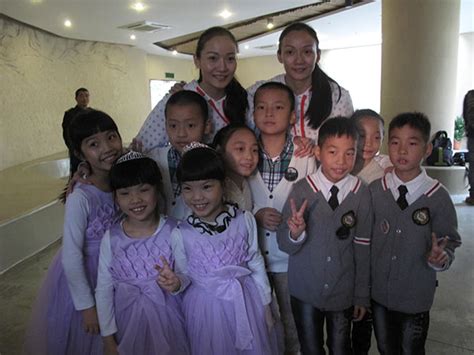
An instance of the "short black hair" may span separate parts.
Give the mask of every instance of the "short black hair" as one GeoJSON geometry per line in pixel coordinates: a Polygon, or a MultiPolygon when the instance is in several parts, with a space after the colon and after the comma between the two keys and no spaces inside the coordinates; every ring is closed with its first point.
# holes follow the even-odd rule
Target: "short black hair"
{"type": "Polygon", "coordinates": [[[177,179],[180,184],[189,181],[209,180],[214,179],[218,180],[222,182],[225,180],[225,164],[220,154],[212,148],[204,147],[198,147],[190,150],[183,154],[177,170],[177,179]]]}
{"type": "Polygon", "coordinates": [[[87,89],[83,87],[80,88],[75,91],[75,98],[77,98],[80,93],[83,92],[89,92],[88,89],[87,89]]]}
{"type": "Polygon", "coordinates": [[[325,142],[328,138],[333,137],[347,136],[354,139],[356,142],[358,139],[358,132],[355,124],[353,120],[349,118],[341,116],[336,117],[327,119],[322,125],[319,130],[318,142],[318,146],[322,147],[325,142]]]}
{"type": "Polygon", "coordinates": [[[148,157],[140,158],[114,164],[110,171],[110,184],[113,191],[121,188],[125,188],[141,184],[148,184],[156,186],[161,190],[162,176],[157,163],[152,159],[148,157]]]}
{"type": "Polygon", "coordinates": [[[406,125],[408,125],[412,128],[419,131],[422,135],[424,142],[428,143],[430,139],[431,126],[430,122],[428,118],[424,113],[418,112],[406,112],[398,115],[393,118],[389,125],[389,138],[390,134],[394,128],[400,128],[406,125]]]}
{"type": "Polygon", "coordinates": [[[269,81],[261,85],[256,91],[254,95],[254,106],[257,99],[257,97],[260,91],[265,90],[280,90],[285,92],[288,96],[288,97],[290,104],[291,111],[294,111],[295,107],[295,99],[293,91],[286,85],[282,83],[273,81],[269,81]]]}
{"type": "Polygon", "coordinates": [[[181,90],[171,95],[166,103],[165,110],[165,117],[167,117],[167,113],[170,106],[177,105],[185,106],[188,105],[196,105],[200,109],[202,118],[203,118],[204,122],[209,118],[209,110],[208,105],[205,99],[201,95],[196,92],[189,90],[181,90]]]}
{"type": "Polygon", "coordinates": [[[81,150],[82,141],[87,138],[97,133],[109,131],[116,131],[120,136],[117,125],[111,117],[107,113],[97,110],[89,109],[75,116],[68,127],[68,136],[72,151],[75,153],[82,153],[81,150]]]}

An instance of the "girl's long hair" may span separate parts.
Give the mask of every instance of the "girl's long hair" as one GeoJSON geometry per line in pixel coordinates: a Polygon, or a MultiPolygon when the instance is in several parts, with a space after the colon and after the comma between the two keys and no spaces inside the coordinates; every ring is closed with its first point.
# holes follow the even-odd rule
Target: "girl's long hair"
{"type": "MultiPolygon", "coordinates": [[[[70,144],[70,155],[74,154],[77,157],[82,154],[81,149],[82,141],[91,136],[98,133],[108,131],[115,131],[120,136],[117,125],[109,115],[102,111],[90,109],[74,117],[68,128],[68,136],[70,144]]],[[[70,158],[70,180],[77,170],[79,164],[78,160],[70,158]]],[[[60,200],[64,203],[66,199],[67,185],[66,187],[60,196],[60,200]]]]}

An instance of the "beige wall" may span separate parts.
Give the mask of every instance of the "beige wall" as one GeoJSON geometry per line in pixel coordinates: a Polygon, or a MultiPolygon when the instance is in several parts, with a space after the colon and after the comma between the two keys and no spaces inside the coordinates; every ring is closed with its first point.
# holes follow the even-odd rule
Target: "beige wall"
{"type": "Polygon", "coordinates": [[[91,94],[91,106],[105,111],[115,119],[125,141],[129,141],[137,133],[149,111],[150,103],[149,80],[164,78],[166,72],[174,72],[177,79],[190,80],[194,77],[192,61],[147,55],[142,51],[129,46],[65,39],[21,24],[0,15],[0,30],[2,34],[0,55],[0,170],[20,163],[65,150],[62,138],[61,124],[64,111],[75,105],[74,92],[79,87],[87,87],[91,94]]]}
{"type": "Polygon", "coordinates": [[[467,33],[460,35],[459,46],[457,73],[456,109],[456,115],[461,115],[464,96],[468,91],[474,89],[474,32],[470,33],[467,33]]]}
{"type": "Polygon", "coordinates": [[[237,78],[244,88],[246,88],[252,85],[257,81],[267,79],[284,72],[283,66],[279,63],[275,53],[275,55],[256,57],[253,58],[239,59],[238,66],[236,74],[237,78]]]}
{"type": "Polygon", "coordinates": [[[198,72],[193,63],[192,59],[186,60],[180,60],[175,58],[152,55],[146,55],[146,63],[147,77],[149,80],[154,79],[165,79],[165,72],[174,73],[174,79],[167,79],[170,80],[175,80],[180,81],[182,80],[187,82],[192,80],[198,77],[198,72]]]}

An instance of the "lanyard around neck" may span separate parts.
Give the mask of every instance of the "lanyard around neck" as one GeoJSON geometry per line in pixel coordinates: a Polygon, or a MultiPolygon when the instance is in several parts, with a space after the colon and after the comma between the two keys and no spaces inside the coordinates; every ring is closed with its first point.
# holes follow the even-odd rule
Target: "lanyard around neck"
{"type": "MultiPolygon", "coordinates": [[[[302,137],[306,137],[305,132],[305,126],[304,122],[305,118],[305,104],[308,97],[308,95],[307,94],[303,94],[300,104],[299,121],[300,129],[301,133],[300,136],[302,137]]],[[[298,122],[293,126],[294,136],[297,136],[297,126],[298,122]]]]}
{"type": "MultiPolygon", "coordinates": [[[[200,95],[206,99],[207,99],[208,103],[212,108],[227,125],[228,123],[229,125],[230,121],[226,116],[224,112],[219,110],[216,105],[213,99],[208,96],[198,85],[196,88],[196,90],[200,95]]],[[[222,105],[224,108],[225,100],[224,98],[222,105]]]]}

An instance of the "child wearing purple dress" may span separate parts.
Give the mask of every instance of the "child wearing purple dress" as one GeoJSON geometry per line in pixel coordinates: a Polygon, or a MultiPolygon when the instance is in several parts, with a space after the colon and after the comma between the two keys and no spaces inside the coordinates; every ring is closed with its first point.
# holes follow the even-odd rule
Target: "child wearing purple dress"
{"type": "Polygon", "coordinates": [[[123,155],[112,168],[110,174],[111,185],[114,192],[116,201],[125,216],[122,220],[113,225],[103,238],[101,245],[96,296],[100,326],[106,354],[175,355],[190,354],[179,297],[171,295],[157,284],[158,273],[165,264],[168,268],[174,264],[171,248],[170,235],[176,224],[176,220],[159,214],[162,192],[162,178],[158,166],[154,160],[134,151],[123,155]]]}
{"type": "Polygon", "coordinates": [[[228,355],[241,354],[279,354],[274,325],[270,309],[271,294],[263,259],[258,248],[256,223],[250,212],[239,210],[236,206],[223,203],[223,182],[225,178],[224,163],[216,151],[203,144],[184,153],[180,163],[177,176],[182,188],[182,197],[193,213],[174,230],[172,238],[176,274],[170,271],[161,274],[162,282],[168,282],[168,289],[173,292],[183,292],[183,308],[192,354],[224,354],[228,355]]]}
{"type": "Polygon", "coordinates": [[[94,296],[94,291],[96,284],[100,241],[116,216],[116,210],[110,188],[108,174],[113,162],[122,154],[122,141],[115,123],[106,113],[92,110],[78,116],[71,123],[69,130],[70,141],[74,152],[78,158],[89,163],[91,170],[90,181],[94,184],[88,185],[78,184],[66,200],[63,245],[56,255],[51,264],[33,309],[31,322],[27,330],[24,347],[24,353],[31,354],[63,355],[68,354],[103,354],[94,296]]]}

